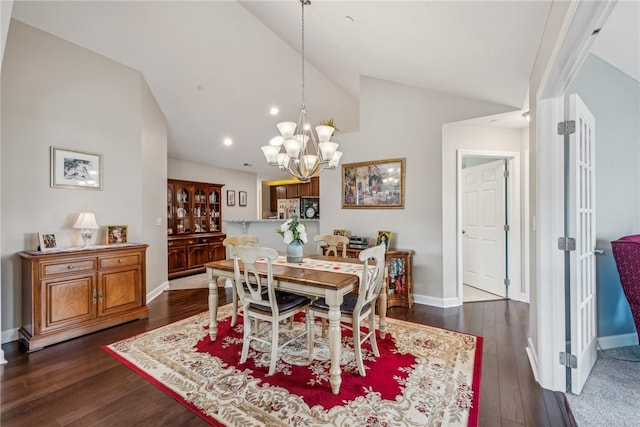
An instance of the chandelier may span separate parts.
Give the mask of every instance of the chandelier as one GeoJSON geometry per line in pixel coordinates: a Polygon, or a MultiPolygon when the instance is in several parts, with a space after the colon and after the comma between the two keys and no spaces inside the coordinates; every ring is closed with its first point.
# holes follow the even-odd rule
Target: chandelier
{"type": "Polygon", "coordinates": [[[277,145],[268,145],[261,147],[267,163],[289,173],[302,182],[307,182],[313,177],[318,176],[323,169],[336,169],[342,156],[342,152],[337,151],[339,144],[329,141],[335,130],[332,126],[323,125],[315,127],[315,134],[308,122],[305,98],[304,7],[310,4],[310,0],[300,0],[302,7],[302,41],[301,46],[302,68],[302,100],[300,114],[297,122],[280,122],[277,126],[283,139],[278,138],[277,145]]]}

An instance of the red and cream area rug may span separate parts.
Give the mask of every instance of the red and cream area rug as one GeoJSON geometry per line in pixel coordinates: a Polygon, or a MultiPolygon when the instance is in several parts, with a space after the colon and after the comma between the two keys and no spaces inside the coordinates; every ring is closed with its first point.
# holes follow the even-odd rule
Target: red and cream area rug
{"type": "MultiPolygon", "coordinates": [[[[225,305],[218,310],[219,331],[217,340],[213,342],[208,337],[208,311],[151,331],[105,346],[105,350],[213,425],[262,426],[477,426],[482,346],[481,337],[388,318],[386,338],[378,340],[381,357],[375,358],[367,342],[364,353],[367,376],[358,375],[350,332],[343,328],[342,369],[342,382],[340,395],[332,395],[329,383],[329,346],[321,340],[320,321],[316,322],[316,336],[320,341],[314,346],[314,361],[308,365],[305,338],[285,348],[273,376],[267,376],[270,354],[257,344],[251,349],[248,360],[244,365],[239,364],[242,341],[242,319],[235,328],[230,328],[231,305],[225,305]]],[[[295,333],[297,328],[304,328],[303,322],[295,322],[294,331],[283,325],[283,333],[295,333]]]]}

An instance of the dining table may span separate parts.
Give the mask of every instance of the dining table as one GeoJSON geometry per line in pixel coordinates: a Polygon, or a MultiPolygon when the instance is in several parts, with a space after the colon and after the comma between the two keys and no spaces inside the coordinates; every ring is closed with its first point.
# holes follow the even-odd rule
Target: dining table
{"type": "MultiPolygon", "coordinates": [[[[359,259],[317,255],[312,255],[304,258],[302,263],[289,263],[276,261],[272,265],[272,272],[276,289],[311,297],[324,297],[329,307],[329,314],[328,337],[331,365],[330,372],[330,381],[331,389],[334,394],[339,394],[342,380],[340,362],[341,346],[340,307],[343,302],[343,296],[357,290],[359,282],[359,275],[355,273],[356,269],[348,273],[335,271],[340,269],[341,264],[345,266],[363,264],[359,259]],[[321,265],[322,261],[334,267],[326,270],[308,266],[312,264],[321,265]]],[[[208,304],[209,308],[209,334],[212,341],[216,339],[218,331],[217,321],[218,301],[218,278],[234,279],[234,271],[233,258],[205,263],[205,267],[209,284],[208,304]]],[[[379,333],[381,338],[386,337],[386,320],[387,294],[385,285],[378,298],[379,333]]],[[[255,263],[258,271],[266,276],[267,268],[267,263],[255,263]]]]}

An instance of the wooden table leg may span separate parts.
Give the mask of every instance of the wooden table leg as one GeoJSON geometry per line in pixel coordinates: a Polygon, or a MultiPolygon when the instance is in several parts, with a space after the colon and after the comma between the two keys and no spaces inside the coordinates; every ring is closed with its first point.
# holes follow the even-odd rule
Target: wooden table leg
{"type": "Polygon", "coordinates": [[[327,295],[326,300],[329,306],[329,318],[328,337],[329,341],[331,365],[330,372],[330,383],[333,394],[339,394],[341,383],[341,372],[340,361],[341,347],[340,306],[342,302],[342,295],[327,295]]]}
{"type": "Polygon", "coordinates": [[[213,275],[213,270],[208,268],[207,269],[207,274],[209,282],[208,286],[209,288],[209,294],[208,298],[209,312],[210,319],[209,320],[209,333],[211,341],[215,341],[217,335],[218,329],[217,320],[218,300],[218,296],[217,277],[213,275]]]}

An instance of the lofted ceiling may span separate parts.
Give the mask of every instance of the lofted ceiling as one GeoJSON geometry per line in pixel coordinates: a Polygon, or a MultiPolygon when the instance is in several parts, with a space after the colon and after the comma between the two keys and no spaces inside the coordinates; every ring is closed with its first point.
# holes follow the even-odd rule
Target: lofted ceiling
{"type": "MultiPolygon", "coordinates": [[[[276,122],[297,119],[301,101],[301,8],[298,0],[278,1],[37,1],[16,0],[13,9],[13,18],[140,71],[149,85],[167,119],[169,132],[168,157],[252,172],[267,180],[282,177],[276,169],[265,164],[260,147],[277,134],[276,122]],[[272,116],[269,112],[273,105],[281,110],[278,116],[272,116]],[[225,138],[234,140],[231,146],[222,145],[225,138]]],[[[518,112],[527,108],[529,78],[551,3],[547,1],[342,1],[314,0],[305,10],[305,96],[311,122],[333,118],[343,133],[358,130],[359,78],[365,76],[477,99],[511,107],[518,112]]]]}

